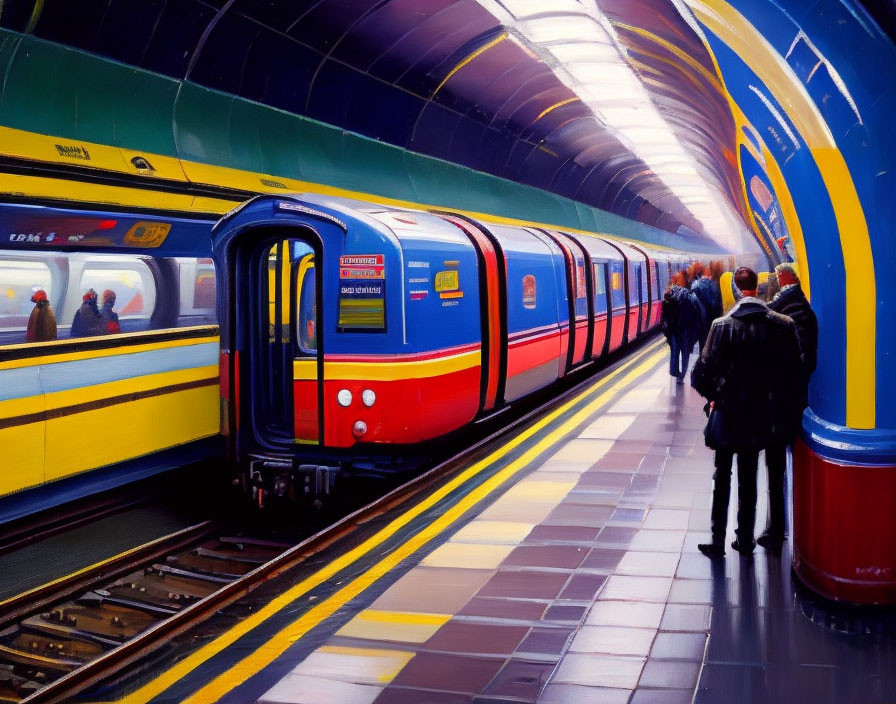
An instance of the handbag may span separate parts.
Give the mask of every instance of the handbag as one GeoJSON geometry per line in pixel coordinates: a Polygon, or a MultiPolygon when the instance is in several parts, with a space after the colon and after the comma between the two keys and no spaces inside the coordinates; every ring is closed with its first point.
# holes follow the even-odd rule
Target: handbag
{"type": "Polygon", "coordinates": [[[704,430],[705,445],[712,449],[720,449],[726,445],[724,427],[723,428],[724,420],[721,411],[714,406],[710,411],[708,420],[704,430]]]}

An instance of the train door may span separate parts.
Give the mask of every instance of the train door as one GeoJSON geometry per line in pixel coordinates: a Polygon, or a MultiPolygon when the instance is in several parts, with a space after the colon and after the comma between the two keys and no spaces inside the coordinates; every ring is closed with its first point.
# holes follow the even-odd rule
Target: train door
{"type": "Polygon", "coordinates": [[[232,326],[236,333],[236,347],[241,355],[237,363],[240,382],[239,415],[243,431],[251,431],[254,445],[272,450],[292,448],[296,444],[317,444],[321,438],[320,417],[320,385],[318,281],[315,250],[307,241],[296,237],[257,244],[244,240],[237,249],[232,326]]]}

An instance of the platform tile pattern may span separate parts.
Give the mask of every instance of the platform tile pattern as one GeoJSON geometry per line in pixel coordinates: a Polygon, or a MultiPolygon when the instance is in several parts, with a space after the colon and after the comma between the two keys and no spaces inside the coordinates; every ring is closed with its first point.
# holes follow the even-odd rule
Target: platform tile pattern
{"type": "MultiPolygon", "coordinates": [[[[859,635],[847,635],[815,624],[791,586],[789,546],[781,556],[758,550],[754,559],[707,560],[695,545],[708,539],[712,454],[704,447],[702,401],[690,388],[675,385],[660,365],[577,434],[559,443],[556,453],[428,555],[258,700],[266,704],[496,704],[500,702],[542,702],[546,704],[691,704],[774,702],[896,702],[896,638],[892,623],[858,624],[859,635]]],[[[761,470],[757,532],[766,521],[764,474],[761,470]]],[[[734,492],[729,520],[729,541],[733,536],[734,492]]]]}

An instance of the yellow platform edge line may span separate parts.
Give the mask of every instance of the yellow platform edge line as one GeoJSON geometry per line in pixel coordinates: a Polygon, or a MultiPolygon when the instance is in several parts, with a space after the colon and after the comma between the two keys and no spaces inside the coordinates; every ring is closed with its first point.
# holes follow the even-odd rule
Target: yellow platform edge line
{"type": "Polygon", "coordinates": [[[657,341],[628,362],[522,432],[496,451],[473,465],[407,511],[360,545],[334,560],[319,571],[303,580],[229,630],[121,700],[130,704],[144,704],[187,675],[193,670],[301,596],[369,553],[415,518],[428,510],[453,491],[540,431],[601,387],[609,387],[594,400],[505,468],[471,492],[458,503],[383,559],[277,634],[260,649],[252,653],[189,697],[185,702],[213,702],[272,661],[310,629],[332,614],[428,542],[442,533],[469,510],[498,489],[545,450],[611,400],[620,390],[655,367],[666,355],[663,341],[657,341]]]}

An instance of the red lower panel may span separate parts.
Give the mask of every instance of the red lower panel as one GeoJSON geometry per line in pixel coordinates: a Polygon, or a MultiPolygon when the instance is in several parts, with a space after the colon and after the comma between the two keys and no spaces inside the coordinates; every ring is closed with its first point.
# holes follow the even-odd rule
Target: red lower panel
{"type": "Polygon", "coordinates": [[[319,440],[318,384],[316,379],[312,380],[294,380],[294,433],[297,440],[315,441],[319,440]]]}
{"type": "Polygon", "coordinates": [[[325,418],[324,429],[326,447],[349,447],[360,441],[365,442],[411,444],[442,435],[458,428],[471,421],[478,411],[480,388],[480,366],[435,377],[386,381],[326,380],[323,385],[325,418]],[[354,397],[349,407],[341,407],[335,399],[340,389],[348,389],[354,397]],[[372,407],[365,407],[361,397],[364,389],[374,390],[377,399],[372,407]],[[367,424],[367,432],[360,438],[354,438],[353,427],[358,420],[367,424]]]}
{"type": "Polygon", "coordinates": [[[655,326],[660,323],[661,313],[661,301],[652,303],[651,327],[655,326]]]}
{"type": "Polygon", "coordinates": [[[794,570],[803,581],[826,597],[862,603],[896,603],[896,523],[893,513],[896,502],[896,466],[852,466],[840,464],[819,456],[799,440],[794,449],[793,500],[793,528],[794,570]]]}
{"type": "Polygon", "coordinates": [[[605,316],[604,317],[596,318],[594,322],[594,331],[593,354],[594,357],[598,357],[602,354],[604,345],[606,338],[607,320],[605,316]]]}
{"type": "Polygon", "coordinates": [[[553,360],[565,363],[566,342],[569,334],[563,333],[544,336],[513,342],[508,346],[507,361],[507,376],[511,377],[553,360]]]}
{"type": "Polygon", "coordinates": [[[575,345],[573,353],[572,364],[577,365],[585,360],[586,349],[588,329],[588,321],[586,319],[576,322],[576,328],[575,345]]]}
{"type": "Polygon", "coordinates": [[[637,337],[638,331],[639,306],[635,306],[630,310],[629,317],[629,323],[627,340],[631,341],[637,337]]]}
{"type": "Polygon", "coordinates": [[[642,313],[641,320],[642,320],[641,327],[642,327],[641,332],[646,331],[649,327],[650,304],[644,302],[641,306],[642,313]]]}
{"type": "Polygon", "coordinates": [[[612,318],[611,335],[609,351],[613,351],[619,348],[623,343],[623,334],[625,323],[626,315],[623,311],[618,313],[614,313],[612,318]]]}

